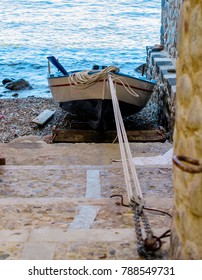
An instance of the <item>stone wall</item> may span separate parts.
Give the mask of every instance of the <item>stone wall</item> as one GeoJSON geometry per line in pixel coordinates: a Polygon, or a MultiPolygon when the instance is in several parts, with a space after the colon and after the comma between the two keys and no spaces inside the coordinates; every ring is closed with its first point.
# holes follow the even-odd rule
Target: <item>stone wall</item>
{"type": "Polygon", "coordinates": [[[177,58],[177,43],[178,31],[177,33],[178,25],[178,20],[179,16],[180,8],[182,4],[183,0],[162,0],[162,8],[161,29],[161,43],[172,58],[177,58]]]}
{"type": "Polygon", "coordinates": [[[160,41],[163,49],[156,47],[147,47],[147,73],[146,75],[148,79],[155,79],[157,83],[152,98],[152,103],[158,104],[157,109],[157,113],[158,123],[166,129],[167,133],[168,139],[172,141],[173,132],[174,128],[175,116],[175,106],[176,84],[176,69],[177,47],[177,41],[178,33],[177,31],[180,8],[182,4],[183,0],[162,0],[162,11],[161,28],[160,41]]]}
{"type": "MultiPolygon", "coordinates": [[[[199,161],[202,169],[202,63],[202,0],[185,0],[182,7],[179,24],[178,43],[177,78],[176,113],[175,129],[174,136],[174,154],[189,157],[199,161]]],[[[174,209],[174,215],[172,231],[171,246],[171,255],[173,259],[202,259],[202,172],[194,173],[186,172],[174,165],[174,190],[175,194],[174,209]]],[[[200,169],[196,161],[194,165],[181,162],[185,167],[189,166],[189,169],[200,169]]]]}
{"type": "Polygon", "coordinates": [[[160,126],[162,126],[167,132],[167,139],[172,140],[173,131],[174,127],[175,113],[175,106],[176,84],[176,69],[175,62],[171,59],[166,51],[159,51],[150,47],[147,47],[147,58],[148,56],[147,65],[148,65],[147,70],[147,79],[153,79],[157,82],[153,93],[151,99],[151,103],[157,104],[157,108],[154,117],[156,117],[160,126]]]}
{"type": "Polygon", "coordinates": [[[164,49],[153,47],[147,47],[147,78],[156,80],[156,87],[151,100],[158,105],[158,121],[168,132],[168,138],[172,140],[173,130],[174,132],[174,156],[185,156],[185,159],[193,159],[195,164],[189,164],[183,161],[179,161],[181,168],[175,164],[174,169],[173,181],[175,194],[174,203],[174,212],[171,241],[171,259],[202,259],[202,171],[202,130],[202,24],[202,0],[162,0],[162,22],[160,42],[164,49]],[[196,169],[198,169],[198,173],[189,172],[196,169]]]}

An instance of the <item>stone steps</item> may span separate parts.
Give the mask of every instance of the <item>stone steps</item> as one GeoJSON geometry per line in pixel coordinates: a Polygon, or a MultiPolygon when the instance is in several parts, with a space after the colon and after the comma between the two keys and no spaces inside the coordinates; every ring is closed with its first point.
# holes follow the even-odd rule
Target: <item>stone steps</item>
{"type": "Polygon", "coordinates": [[[11,259],[39,260],[64,259],[100,259],[104,258],[111,259],[109,258],[116,259],[116,256],[130,253],[132,255],[132,259],[138,259],[139,257],[135,252],[135,241],[134,230],[130,229],[82,229],[70,230],[45,228],[42,228],[31,231],[26,230],[10,231],[8,230],[0,231],[1,235],[0,239],[1,243],[6,244],[7,252],[5,251],[4,255],[9,255],[8,258],[11,259]],[[121,247],[125,249],[125,253],[120,252],[121,247]],[[113,254],[109,252],[113,250],[113,254]]]}
{"type": "MultiPolygon", "coordinates": [[[[0,143],[0,151],[2,151],[2,155],[6,160],[6,165],[44,165],[42,166],[51,165],[66,165],[64,166],[73,165],[89,165],[93,166],[98,165],[111,165],[114,159],[120,159],[119,145],[116,143],[111,144],[109,143],[78,143],[80,144],[63,143],[47,144],[42,138],[35,136],[27,136],[25,137],[18,138],[7,144],[0,143]]],[[[131,152],[134,157],[145,156],[153,156],[165,153],[173,146],[167,142],[165,143],[130,143],[131,152]]]]}
{"type": "MultiPolygon", "coordinates": [[[[121,162],[112,159],[120,159],[117,145],[109,144],[102,145],[86,144],[61,144],[48,145],[37,138],[33,141],[24,138],[20,142],[9,143],[4,150],[8,165],[0,166],[0,259],[141,259],[137,253],[135,232],[133,216],[131,209],[117,204],[121,199],[117,197],[110,198],[111,195],[123,195],[126,204],[127,198],[123,171],[121,162]]],[[[138,166],[137,170],[138,176],[146,201],[146,205],[154,208],[158,208],[170,212],[172,208],[172,189],[171,176],[172,170],[170,166],[138,166]]],[[[171,221],[169,217],[148,212],[148,217],[156,235],[160,235],[168,228],[171,221]]],[[[169,149],[158,143],[160,147],[153,145],[137,145],[138,156],[150,151],[150,155],[156,155],[159,150],[163,152],[169,149]]]]}
{"type": "MultiPolygon", "coordinates": [[[[123,194],[127,204],[125,187],[121,162],[111,165],[101,165],[97,166],[85,165],[70,166],[58,165],[12,165],[2,166],[0,170],[0,214],[1,218],[0,235],[0,247],[4,249],[2,255],[9,259],[66,259],[91,258],[95,259],[104,258],[111,259],[122,258],[139,259],[136,249],[136,241],[133,217],[131,209],[116,204],[120,198],[109,198],[115,194],[123,194]],[[124,246],[124,254],[119,251],[124,246]],[[70,245],[73,250],[68,250],[70,245]],[[97,253],[93,248],[97,248],[97,253]]],[[[172,206],[172,195],[165,197],[164,193],[168,194],[168,189],[160,187],[162,179],[170,186],[168,175],[171,171],[170,167],[158,169],[151,167],[137,169],[146,195],[147,205],[169,211],[172,206]]],[[[170,219],[161,215],[157,218],[149,213],[151,222],[155,227],[155,234],[160,234],[167,229],[170,219]]]]}

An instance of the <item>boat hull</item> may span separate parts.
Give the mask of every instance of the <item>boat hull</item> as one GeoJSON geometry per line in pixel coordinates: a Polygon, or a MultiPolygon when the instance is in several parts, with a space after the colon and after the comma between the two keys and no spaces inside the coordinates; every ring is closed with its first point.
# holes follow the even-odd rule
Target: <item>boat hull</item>
{"type": "MultiPolygon", "coordinates": [[[[88,99],[90,100],[80,100],[64,102],[59,102],[59,106],[64,110],[73,114],[83,117],[88,120],[88,122],[91,128],[96,129],[105,130],[114,125],[114,114],[113,109],[112,100],[92,99],[88,99]]],[[[121,112],[122,116],[128,116],[136,113],[140,111],[143,107],[139,106],[137,106],[121,101],[119,101],[119,105],[121,112]]]]}
{"type": "MultiPolygon", "coordinates": [[[[82,116],[89,120],[90,126],[95,129],[107,129],[107,126],[114,121],[114,116],[110,89],[108,80],[108,76],[92,85],[89,87],[82,89],[71,85],[68,76],[61,76],[57,77],[51,75],[48,79],[49,86],[53,97],[59,104],[61,108],[70,113],[82,116]]],[[[113,76],[115,88],[121,111],[123,117],[137,113],[146,105],[153,91],[153,88],[155,84],[149,81],[118,73],[114,73],[113,76]],[[132,89],[133,95],[131,92],[132,89]]]]}

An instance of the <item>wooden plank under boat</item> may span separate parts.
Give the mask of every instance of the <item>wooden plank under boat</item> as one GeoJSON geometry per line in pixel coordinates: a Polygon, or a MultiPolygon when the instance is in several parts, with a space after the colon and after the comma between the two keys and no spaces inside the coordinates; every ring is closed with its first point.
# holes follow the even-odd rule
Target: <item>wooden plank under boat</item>
{"type": "Polygon", "coordinates": [[[112,75],[115,86],[121,112],[123,117],[126,116],[132,115],[140,111],[146,105],[152,94],[155,82],[149,81],[143,78],[139,78],[121,73],[115,67],[115,71],[100,70],[94,69],[86,71],[89,84],[86,85],[84,77],[83,71],[75,71],[67,72],[64,67],[52,56],[47,59],[61,71],[54,75],[50,73],[50,63],[49,66],[48,85],[55,101],[59,103],[60,107],[69,113],[78,115],[89,119],[89,125],[94,129],[106,129],[110,123],[114,121],[114,115],[108,78],[108,74],[112,75]],[[96,76],[99,76],[96,81],[91,83],[90,79],[96,76]],[[74,81],[78,81],[75,84],[74,81]]]}
{"type": "MultiPolygon", "coordinates": [[[[117,131],[113,130],[112,132],[111,130],[105,131],[92,130],[80,129],[65,129],[55,127],[52,131],[52,142],[55,143],[59,142],[74,143],[113,143],[118,141],[117,136],[117,131]]],[[[148,130],[127,130],[127,137],[129,142],[165,142],[166,140],[166,132],[159,129],[152,129],[148,130]]]]}

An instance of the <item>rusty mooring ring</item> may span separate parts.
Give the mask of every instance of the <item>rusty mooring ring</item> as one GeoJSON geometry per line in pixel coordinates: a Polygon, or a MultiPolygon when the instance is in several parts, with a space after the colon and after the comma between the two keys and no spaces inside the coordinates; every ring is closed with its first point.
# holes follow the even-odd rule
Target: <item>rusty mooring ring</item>
{"type": "Polygon", "coordinates": [[[174,164],[182,170],[186,172],[195,174],[197,173],[201,173],[202,171],[202,165],[199,160],[189,157],[182,155],[173,155],[173,157],[172,159],[174,164]]]}

